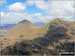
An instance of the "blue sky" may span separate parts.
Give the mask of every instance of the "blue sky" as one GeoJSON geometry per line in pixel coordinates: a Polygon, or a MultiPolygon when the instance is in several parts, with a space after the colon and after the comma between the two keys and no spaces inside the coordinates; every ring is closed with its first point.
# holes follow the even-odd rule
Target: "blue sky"
{"type": "MultiPolygon", "coordinates": [[[[42,10],[38,8],[34,5],[32,6],[27,6],[27,7],[24,11],[30,14],[38,13],[42,13],[44,16],[49,15],[42,10]]],[[[19,3],[23,3],[27,1],[25,0],[11,0],[13,1],[7,0],[7,3],[6,4],[2,4],[1,8],[2,6],[1,11],[3,12],[7,12],[8,8],[6,10],[6,7],[13,4],[18,2],[19,3]]]]}
{"type": "Polygon", "coordinates": [[[48,15],[47,13],[42,10],[38,8],[34,5],[32,6],[27,6],[27,9],[24,11],[30,14],[41,13],[43,13],[41,14],[45,16],[48,15]]]}
{"type": "Polygon", "coordinates": [[[2,0],[1,9],[0,13],[1,11],[1,18],[2,24],[8,24],[13,23],[11,24],[17,23],[23,20],[28,20],[32,22],[48,22],[55,19],[56,18],[61,18],[62,20],[73,21],[74,21],[74,1],[56,1],[46,0],[38,1],[30,0],[32,1],[24,0],[11,0],[13,1],[9,0],[4,1],[2,0]]]}
{"type": "Polygon", "coordinates": [[[8,6],[17,2],[22,3],[23,3],[27,0],[3,0],[1,8],[1,11],[5,12],[5,8],[6,10],[5,6],[8,6]]]}

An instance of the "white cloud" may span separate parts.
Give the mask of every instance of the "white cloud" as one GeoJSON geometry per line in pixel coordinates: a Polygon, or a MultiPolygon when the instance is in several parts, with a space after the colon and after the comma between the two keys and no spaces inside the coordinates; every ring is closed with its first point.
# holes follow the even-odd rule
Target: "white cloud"
{"type": "Polygon", "coordinates": [[[39,13],[35,13],[34,16],[41,16],[43,14],[39,13]]]}
{"type": "Polygon", "coordinates": [[[31,15],[32,14],[22,13],[18,13],[14,12],[6,13],[1,12],[2,16],[1,15],[2,23],[17,23],[23,20],[28,20],[32,22],[42,22],[40,21],[44,22],[48,22],[51,18],[51,20],[55,17],[49,16],[44,16],[40,13],[36,13],[31,15]]]}
{"type": "MultiPolygon", "coordinates": [[[[36,13],[31,15],[32,14],[22,13],[15,13],[17,12],[13,13],[15,12],[5,13],[2,12],[2,17],[1,18],[2,20],[3,18],[2,23],[17,23],[23,20],[28,20],[32,22],[45,22],[45,23],[50,21],[58,17],[53,16],[49,16],[48,14],[48,16],[44,16],[40,13],[36,13]]],[[[71,16],[67,17],[67,16],[62,17],[64,16],[60,16],[59,18],[63,18],[63,20],[70,20],[73,21],[69,18],[71,18],[71,16]]]]}
{"type": "Polygon", "coordinates": [[[41,1],[28,1],[26,2],[24,3],[26,4],[22,3],[15,3],[11,5],[8,6],[8,9],[11,10],[7,13],[1,12],[1,18],[3,19],[2,22],[9,23],[18,23],[20,21],[25,19],[30,21],[33,22],[37,22],[42,21],[43,22],[47,22],[54,19],[58,17],[58,18],[62,18],[64,20],[71,20],[71,22],[74,18],[74,2],[72,1],[47,1],[49,2],[41,1]],[[34,5],[38,8],[42,10],[47,13],[49,14],[47,16],[43,16],[42,13],[39,13],[29,14],[23,11],[26,9],[26,6],[31,6],[34,5]]]}
{"type": "Polygon", "coordinates": [[[51,7],[50,10],[52,11],[47,10],[48,13],[51,14],[49,13],[60,16],[63,15],[61,16],[65,15],[68,16],[66,15],[70,16],[72,14],[73,16],[74,10],[74,6],[73,8],[74,2],[72,1],[55,1],[57,2],[53,1],[52,0],[50,7],[51,7]]]}
{"type": "Polygon", "coordinates": [[[74,1],[47,1],[49,2],[43,1],[27,1],[27,4],[31,6],[34,5],[38,8],[44,11],[50,15],[51,16],[59,17],[62,16],[62,18],[65,18],[65,15],[67,19],[69,17],[70,19],[70,16],[72,20],[74,16],[73,17],[74,13],[74,1]]]}
{"type": "Polygon", "coordinates": [[[17,2],[13,4],[8,6],[8,8],[10,11],[17,12],[23,12],[26,8],[25,4],[24,6],[23,3],[19,3],[17,2]]]}
{"type": "Polygon", "coordinates": [[[4,12],[0,12],[2,18],[3,16],[4,18],[5,13],[4,12]]]}
{"type": "Polygon", "coordinates": [[[2,21],[2,23],[18,23],[20,21],[25,19],[30,20],[31,19],[31,15],[30,15],[26,13],[19,13],[13,12],[15,13],[11,12],[9,13],[5,13],[4,16],[1,17],[2,21]]]}
{"type": "Polygon", "coordinates": [[[44,10],[49,8],[48,5],[48,3],[43,0],[41,1],[27,1],[26,4],[32,6],[32,5],[36,5],[36,7],[44,10]]]}
{"type": "Polygon", "coordinates": [[[47,15],[49,16],[44,16],[40,13],[36,13],[32,15],[32,20],[35,22],[50,22],[48,21],[52,20],[56,18],[53,16],[51,16],[47,15]]]}

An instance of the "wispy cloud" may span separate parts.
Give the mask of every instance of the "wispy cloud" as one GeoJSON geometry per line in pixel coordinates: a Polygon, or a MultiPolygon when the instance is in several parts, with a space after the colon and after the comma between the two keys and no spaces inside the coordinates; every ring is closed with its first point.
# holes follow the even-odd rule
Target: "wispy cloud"
{"type": "Polygon", "coordinates": [[[23,3],[19,3],[17,2],[13,4],[8,6],[9,11],[16,12],[24,12],[24,11],[26,8],[25,4],[24,6],[23,3]]]}
{"type": "Polygon", "coordinates": [[[43,10],[51,16],[53,15],[54,16],[58,16],[56,17],[64,16],[62,17],[66,16],[68,17],[69,16],[73,16],[74,14],[74,1],[47,1],[49,2],[41,1],[27,1],[27,4],[31,6],[34,5],[38,8],[41,8],[39,9],[43,10]]]}

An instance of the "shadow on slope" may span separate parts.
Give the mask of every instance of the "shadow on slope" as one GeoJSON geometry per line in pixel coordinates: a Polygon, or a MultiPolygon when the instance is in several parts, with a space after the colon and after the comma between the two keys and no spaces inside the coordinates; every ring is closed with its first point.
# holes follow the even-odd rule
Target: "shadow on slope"
{"type": "Polygon", "coordinates": [[[48,46],[49,44],[52,45],[53,45],[53,42],[59,42],[59,40],[64,39],[70,39],[66,32],[69,31],[67,29],[61,26],[57,27],[52,26],[54,27],[52,28],[50,28],[46,35],[43,37],[37,38],[33,40],[33,41],[38,43],[44,46],[48,46]]]}
{"type": "MultiPolygon", "coordinates": [[[[69,43],[69,42],[67,42],[67,40],[71,39],[71,36],[70,36],[67,34],[68,29],[62,26],[57,26],[57,27],[53,26],[52,25],[49,27],[49,30],[47,33],[44,37],[37,38],[32,41],[36,42],[41,45],[46,47],[51,46],[55,48],[54,50],[56,51],[59,52],[63,50],[63,51],[74,51],[74,43],[69,43]],[[71,47],[71,46],[73,46],[71,47]],[[66,42],[65,41],[66,41],[66,42]],[[58,45],[57,45],[58,44],[58,45]]],[[[54,52],[53,53],[54,53],[54,52]]]]}
{"type": "Polygon", "coordinates": [[[36,55],[41,54],[42,55],[46,53],[47,54],[58,54],[60,50],[63,50],[68,51],[73,50],[73,47],[70,47],[74,44],[67,43],[62,41],[63,40],[69,40],[70,38],[70,37],[67,33],[68,30],[64,27],[62,26],[54,27],[56,26],[51,26],[50,25],[49,30],[45,36],[44,37],[40,37],[33,40],[24,40],[18,43],[18,42],[11,46],[6,47],[3,51],[2,49],[2,55],[36,55]],[[55,47],[54,48],[54,50],[48,49],[46,48],[49,46],[55,47]],[[56,44],[59,43],[59,45],[54,45],[56,44]],[[60,42],[60,40],[61,40],[61,41],[60,42]],[[63,45],[63,43],[64,43],[64,44],[63,45]],[[55,43],[55,44],[54,44],[54,43],[55,43]]]}
{"type": "Polygon", "coordinates": [[[47,54],[49,54],[54,51],[49,50],[44,47],[43,47],[37,43],[33,42],[30,40],[24,40],[22,41],[18,43],[18,42],[11,46],[6,47],[3,51],[2,49],[2,55],[42,55],[46,53],[47,54]]]}

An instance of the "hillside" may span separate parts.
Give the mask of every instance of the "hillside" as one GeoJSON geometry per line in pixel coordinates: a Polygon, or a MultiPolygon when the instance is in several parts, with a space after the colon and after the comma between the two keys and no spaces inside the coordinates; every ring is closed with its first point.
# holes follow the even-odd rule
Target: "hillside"
{"type": "Polygon", "coordinates": [[[14,52],[15,50],[15,49],[13,50],[14,47],[17,42],[16,49],[25,49],[24,50],[25,52],[23,53],[22,51],[21,54],[25,54],[23,55],[27,54],[26,52],[28,49],[29,56],[31,52],[31,55],[35,54],[39,54],[37,53],[41,54],[47,53],[48,54],[57,54],[61,51],[74,51],[74,43],[75,41],[74,36],[75,32],[74,34],[75,26],[74,27],[75,22],[69,21],[65,21],[61,20],[58,18],[54,20],[45,24],[42,26],[36,26],[34,25],[30,22],[26,20],[24,20],[20,22],[13,27],[3,34],[3,36],[6,38],[0,38],[2,40],[6,42],[2,42],[2,54],[10,54],[8,55],[12,54],[16,54],[16,53],[18,54],[20,54],[19,50],[15,53],[14,52]],[[34,49],[35,48],[39,51],[37,51],[32,52],[34,49]],[[9,47],[10,48],[12,52],[10,53],[9,47]],[[21,43],[25,44],[24,45],[24,46],[20,44],[21,43]],[[46,52],[42,51],[44,50],[48,50],[46,52]],[[38,48],[40,46],[41,48],[41,50],[38,48]],[[28,45],[26,45],[26,43],[30,44],[28,45]],[[56,50],[58,52],[53,52],[56,50]],[[30,49],[32,51],[30,52],[29,51],[30,49]],[[23,42],[24,41],[25,41],[27,42],[23,42]],[[31,40],[31,45],[30,43],[31,40]],[[35,45],[36,43],[37,45],[35,45]],[[39,46],[37,47],[35,46],[39,46]],[[37,52],[35,53],[33,52],[37,52]],[[7,51],[9,52],[6,52],[7,51]]]}
{"type": "Polygon", "coordinates": [[[5,34],[6,37],[12,37],[10,38],[15,37],[21,37],[19,36],[23,35],[23,37],[30,37],[25,39],[29,39],[32,38],[32,40],[34,36],[35,38],[37,34],[37,30],[38,31],[40,27],[39,26],[35,26],[30,22],[26,20],[25,20],[21,22],[20,22],[16,25],[7,31],[5,34]]]}

